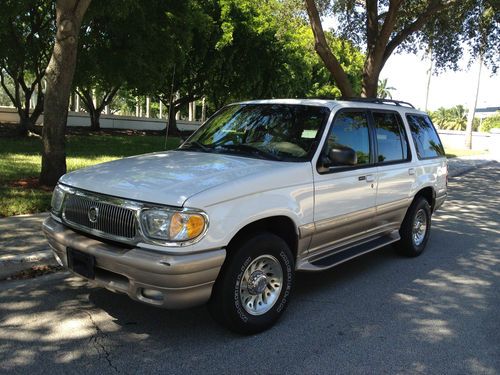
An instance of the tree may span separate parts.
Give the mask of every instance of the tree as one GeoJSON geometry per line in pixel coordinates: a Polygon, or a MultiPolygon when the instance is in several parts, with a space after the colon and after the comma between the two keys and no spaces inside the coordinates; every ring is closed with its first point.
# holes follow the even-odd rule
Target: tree
{"type": "Polygon", "coordinates": [[[110,105],[120,88],[127,88],[150,95],[151,87],[155,85],[166,67],[173,66],[175,61],[187,44],[183,35],[186,29],[185,24],[190,2],[142,1],[109,0],[105,2],[96,2],[91,4],[83,22],[77,66],[74,82],[74,86],[90,116],[92,130],[99,129],[100,116],[106,106],[110,105]]]}
{"type": "Polygon", "coordinates": [[[45,93],[44,104],[45,111],[44,115],[42,163],[40,183],[49,186],[54,186],[62,175],[66,173],[65,132],[71,88],[76,64],[79,33],[82,20],[91,0],[56,0],[56,32],[53,53],[46,71],[47,88],[45,93]]]}
{"type": "Polygon", "coordinates": [[[466,126],[467,120],[467,116],[468,112],[466,108],[462,105],[458,105],[450,109],[450,118],[444,126],[445,129],[454,130],[464,130],[466,126]]]}
{"type": "MultiPolygon", "coordinates": [[[[420,48],[431,45],[434,61],[438,69],[448,67],[456,69],[458,59],[462,56],[464,44],[469,46],[474,57],[480,54],[478,39],[481,40],[481,51],[492,68],[496,69],[499,63],[498,56],[500,49],[500,13],[494,0],[432,0],[428,1],[420,0],[368,0],[364,2],[351,0],[320,1],[321,11],[334,15],[339,23],[339,36],[349,39],[357,45],[365,45],[366,55],[363,72],[363,85],[361,96],[368,97],[375,97],[380,73],[391,54],[398,50],[415,52],[420,48]],[[479,12],[481,2],[487,11],[479,12]],[[477,28],[478,23],[482,25],[481,30],[477,28]]],[[[347,97],[355,96],[355,92],[350,84],[337,56],[333,54],[326,41],[316,0],[305,0],[305,4],[315,39],[315,49],[334,78],[343,95],[347,97]]]]}
{"type": "MultiPolygon", "coordinates": [[[[440,129],[463,131],[466,127],[468,111],[463,105],[457,105],[447,109],[443,107],[438,108],[438,109],[430,114],[432,120],[440,129]]],[[[476,129],[479,123],[474,123],[475,127],[476,129]]]]}
{"type": "Polygon", "coordinates": [[[496,129],[500,128],[500,111],[498,111],[493,115],[483,119],[479,127],[479,130],[483,132],[488,132],[496,128],[496,129]]]}
{"type": "MultiPolygon", "coordinates": [[[[212,109],[216,109],[224,104],[233,101],[262,98],[289,97],[308,97],[335,98],[340,96],[340,91],[333,81],[330,73],[324,66],[312,47],[314,38],[307,21],[293,13],[284,1],[269,1],[263,2],[226,0],[221,2],[220,26],[223,34],[216,46],[216,58],[211,70],[205,93],[212,109]]],[[[329,47],[341,56],[339,60],[352,86],[357,90],[361,89],[360,74],[362,70],[363,55],[352,43],[342,40],[327,32],[326,36],[329,47]]]]}
{"type": "Polygon", "coordinates": [[[439,107],[435,112],[430,113],[430,115],[434,124],[438,126],[440,128],[444,128],[445,125],[449,118],[449,114],[447,109],[443,107],[439,107]]]}
{"type": "MultiPolygon", "coordinates": [[[[98,118],[105,106],[104,101],[109,103],[115,94],[114,90],[119,87],[133,96],[146,96],[161,98],[167,105],[169,101],[174,68],[176,80],[175,90],[180,91],[186,78],[179,73],[186,72],[195,76],[197,71],[206,74],[196,62],[203,63],[204,51],[197,49],[196,43],[206,37],[202,31],[195,38],[192,30],[205,28],[207,21],[202,9],[204,5],[212,3],[216,0],[163,1],[159,0],[143,0],[126,2],[129,8],[123,9],[123,1],[113,0],[102,7],[100,3],[89,10],[88,19],[89,26],[82,37],[82,54],[79,60],[77,76],[75,83],[86,107],[98,118]],[[93,105],[93,88],[98,103],[93,105]],[[188,62],[192,65],[192,69],[187,69],[188,62]]],[[[192,84],[187,86],[196,87],[192,84]]]]}
{"type": "Polygon", "coordinates": [[[379,81],[378,86],[377,93],[377,97],[384,99],[388,98],[392,100],[392,95],[391,90],[396,90],[393,86],[388,86],[388,79],[386,78],[379,81]]]}
{"type": "Polygon", "coordinates": [[[45,69],[49,60],[54,26],[52,17],[53,11],[53,2],[48,0],[8,0],[3,2],[1,6],[2,12],[0,19],[0,83],[4,91],[16,109],[20,118],[19,129],[20,135],[26,136],[29,130],[33,130],[35,124],[43,109],[43,86],[42,81],[45,74],[45,69]],[[30,111],[32,101],[35,101],[34,110],[30,111]]]}

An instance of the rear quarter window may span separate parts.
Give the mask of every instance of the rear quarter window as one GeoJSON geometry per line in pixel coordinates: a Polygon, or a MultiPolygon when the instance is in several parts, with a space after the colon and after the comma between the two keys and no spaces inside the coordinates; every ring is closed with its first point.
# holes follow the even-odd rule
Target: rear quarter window
{"type": "Polygon", "coordinates": [[[440,157],[444,157],[445,153],[444,148],[440,140],[436,130],[428,116],[415,114],[407,114],[406,116],[415,146],[418,158],[421,159],[428,159],[440,157]]]}

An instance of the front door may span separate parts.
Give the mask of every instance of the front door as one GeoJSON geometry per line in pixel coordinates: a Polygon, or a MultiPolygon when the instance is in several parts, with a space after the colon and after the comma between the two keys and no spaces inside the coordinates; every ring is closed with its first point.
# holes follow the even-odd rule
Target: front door
{"type": "Polygon", "coordinates": [[[340,110],[335,116],[328,134],[314,175],[315,197],[315,231],[313,235],[310,250],[311,255],[320,253],[333,247],[363,238],[374,226],[377,183],[377,169],[374,158],[373,143],[370,136],[369,113],[363,109],[340,110]],[[356,162],[351,165],[334,165],[328,159],[329,149],[336,148],[350,148],[356,152],[356,162]],[[321,167],[328,164],[328,168],[321,167]]]}

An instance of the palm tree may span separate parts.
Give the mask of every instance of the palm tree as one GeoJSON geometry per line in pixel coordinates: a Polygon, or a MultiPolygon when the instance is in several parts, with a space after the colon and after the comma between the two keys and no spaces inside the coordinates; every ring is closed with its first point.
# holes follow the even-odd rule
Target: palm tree
{"type": "Polygon", "coordinates": [[[448,118],[444,123],[442,127],[448,130],[465,130],[467,122],[467,109],[462,105],[458,105],[446,111],[448,112],[448,118]]]}
{"type": "Polygon", "coordinates": [[[385,79],[379,80],[378,85],[377,96],[378,98],[387,99],[387,98],[392,99],[392,95],[391,90],[396,90],[396,88],[389,86],[388,85],[388,80],[386,77],[385,79]]]}
{"type": "Polygon", "coordinates": [[[445,128],[445,126],[449,119],[449,112],[446,108],[442,107],[441,107],[434,111],[431,115],[431,117],[435,125],[436,125],[440,128],[445,128]]]}

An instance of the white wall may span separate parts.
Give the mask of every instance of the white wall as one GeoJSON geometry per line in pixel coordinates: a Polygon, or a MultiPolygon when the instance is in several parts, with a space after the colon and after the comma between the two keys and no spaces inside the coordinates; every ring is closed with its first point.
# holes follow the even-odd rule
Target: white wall
{"type": "MultiPolygon", "coordinates": [[[[477,150],[487,150],[494,151],[500,141],[500,133],[494,133],[496,132],[489,133],[473,132],[472,141],[472,149],[477,150]]],[[[465,145],[465,131],[438,130],[439,135],[441,140],[446,148],[459,149],[463,149],[465,145]]]]}
{"type": "MultiPolygon", "coordinates": [[[[145,130],[164,130],[166,125],[167,121],[163,119],[141,117],[141,118],[129,116],[106,115],[102,114],[100,120],[100,126],[104,129],[122,129],[145,130]]],[[[67,126],[77,126],[90,127],[90,120],[87,113],[69,111],[67,126]]],[[[15,108],[0,107],[0,123],[18,123],[20,119],[15,108]]],[[[201,122],[195,121],[189,121],[177,120],[177,127],[183,131],[195,131],[201,124],[201,122]]],[[[43,123],[43,114],[37,121],[38,126],[43,123]]]]}

